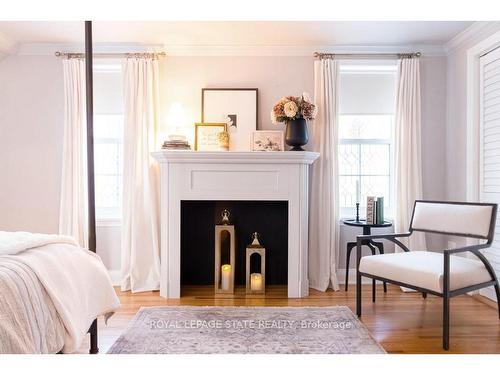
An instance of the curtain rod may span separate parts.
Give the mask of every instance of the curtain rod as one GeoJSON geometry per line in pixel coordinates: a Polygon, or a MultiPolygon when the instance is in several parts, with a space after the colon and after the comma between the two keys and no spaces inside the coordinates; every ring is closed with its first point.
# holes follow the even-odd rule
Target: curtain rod
{"type": "Polygon", "coordinates": [[[322,59],[327,58],[367,58],[365,59],[374,58],[409,58],[416,57],[418,58],[422,56],[421,52],[409,53],[323,53],[315,52],[313,57],[322,59]]]}
{"type": "MultiPolygon", "coordinates": [[[[157,58],[166,56],[166,52],[146,52],[144,53],[93,53],[93,57],[100,58],[127,57],[125,58],[136,57],[146,57],[157,58]]],[[[78,53],[62,52],[58,51],[54,53],[56,57],[62,57],[70,59],[71,58],[84,58],[86,53],[78,53]]]]}

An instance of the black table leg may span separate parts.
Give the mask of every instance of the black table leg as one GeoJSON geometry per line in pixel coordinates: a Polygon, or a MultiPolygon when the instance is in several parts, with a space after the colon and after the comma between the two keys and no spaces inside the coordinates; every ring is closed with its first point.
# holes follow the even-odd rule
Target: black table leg
{"type": "MultiPolygon", "coordinates": [[[[378,248],[380,254],[384,254],[384,246],[382,242],[378,242],[372,241],[371,244],[378,248]]],[[[387,293],[387,286],[386,282],[383,282],[384,293],[387,293]]]]}
{"type": "Polygon", "coordinates": [[[353,248],[355,248],[357,244],[355,243],[357,242],[349,242],[348,244],[347,242],[346,268],[345,287],[345,291],[347,291],[348,290],[349,272],[350,256],[353,248]]]}
{"type": "MultiPolygon", "coordinates": [[[[372,279],[372,302],[375,302],[376,300],[376,280],[374,279],[372,279]]],[[[371,249],[372,255],[374,255],[376,254],[376,250],[372,243],[370,242],[366,243],[366,245],[371,249]]]]}

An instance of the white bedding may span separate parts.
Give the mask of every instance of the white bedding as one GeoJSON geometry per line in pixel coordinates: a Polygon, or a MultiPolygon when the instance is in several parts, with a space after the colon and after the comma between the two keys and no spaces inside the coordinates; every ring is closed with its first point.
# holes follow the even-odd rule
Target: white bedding
{"type": "Polygon", "coordinates": [[[24,232],[0,232],[0,261],[13,259],[28,266],[36,275],[48,294],[65,328],[65,332],[63,352],[68,353],[76,351],[81,344],[92,322],[97,316],[104,315],[108,316],[119,308],[120,304],[112,285],[108,274],[99,257],[95,254],[79,247],[71,237],[54,235],[35,234],[24,232]]]}

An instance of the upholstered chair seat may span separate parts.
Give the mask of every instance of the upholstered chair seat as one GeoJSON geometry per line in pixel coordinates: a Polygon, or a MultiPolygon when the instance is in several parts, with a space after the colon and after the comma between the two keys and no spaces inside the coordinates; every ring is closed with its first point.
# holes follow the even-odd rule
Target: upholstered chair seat
{"type": "MultiPolygon", "coordinates": [[[[359,267],[360,272],[371,275],[390,280],[396,280],[402,283],[441,293],[443,292],[444,261],[443,254],[434,252],[424,251],[417,251],[413,252],[407,252],[366,256],[362,258],[359,267]]],[[[491,277],[484,265],[481,261],[460,256],[450,256],[450,291],[463,288],[485,282],[490,281],[491,277]]]]}

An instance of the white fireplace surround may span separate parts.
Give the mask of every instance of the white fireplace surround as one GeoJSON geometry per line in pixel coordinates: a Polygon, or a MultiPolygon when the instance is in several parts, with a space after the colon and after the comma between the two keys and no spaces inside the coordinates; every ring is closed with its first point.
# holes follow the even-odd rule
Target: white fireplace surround
{"type": "Polygon", "coordinates": [[[308,273],[308,210],[309,166],[320,156],[316,152],[207,152],[185,151],[159,151],[151,154],[161,165],[161,269],[160,296],[167,298],[179,298],[181,290],[180,279],[180,231],[181,200],[194,200],[277,201],[288,201],[288,298],[298,298],[307,296],[309,288],[308,273]]]}

